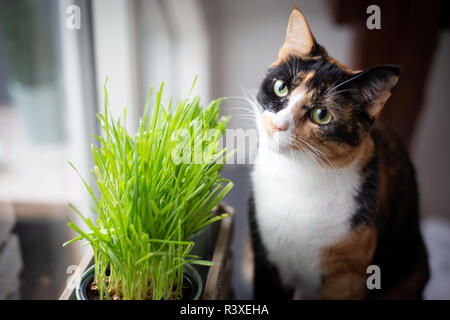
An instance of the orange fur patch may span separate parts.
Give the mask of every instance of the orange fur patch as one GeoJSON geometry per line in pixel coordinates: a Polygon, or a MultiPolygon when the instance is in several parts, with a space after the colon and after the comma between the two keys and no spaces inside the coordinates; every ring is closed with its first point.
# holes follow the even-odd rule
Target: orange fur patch
{"type": "Polygon", "coordinates": [[[367,275],[366,271],[372,260],[376,248],[377,240],[377,233],[375,228],[368,225],[363,225],[357,229],[350,231],[346,237],[336,244],[323,250],[321,258],[321,266],[323,271],[322,284],[320,295],[321,299],[363,299],[367,293],[366,285],[367,275]]]}
{"type": "Polygon", "coordinates": [[[353,74],[361,72],[360,70],[354,70],[347,66],[341,62],[328,55],[325,58],[331,63],[335,64],[336,65],[341,69],[350,74],[353,74]]]}
{"type": "Polygon", "coordinates": [[[304,73],[300,84],[300,88],[301,87],[305,86],[315,75],[316,73],[316,71],[311,71],[310,72],[304,73]]]}
{"type": "Polygon", "coordinates": [[[276,126],[274,124],[270,115],[265,113],[265,114],[262,115],[262,126],[265,131],[270,134],[271,133],[277,130],[276,126]]]}

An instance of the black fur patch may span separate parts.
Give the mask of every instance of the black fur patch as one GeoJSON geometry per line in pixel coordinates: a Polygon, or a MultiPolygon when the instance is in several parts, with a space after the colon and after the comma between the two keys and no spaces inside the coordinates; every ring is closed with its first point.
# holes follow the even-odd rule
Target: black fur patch
{"type": "Polygon", "coordinates": [[[378,155],[376,149],[375,150],[371,158],[362,169],[361,174],[363,181],[357,196],[356,197],[356,201],[358,205],[358,208],[351,219],[351,224],[352,228],[356,228],[359,224],[366,223],[372,225],[378,221],[376,221],[379,205],[378,201],[379,169],[378,155]]]}
{"type": "Polygon", "coordinates": [[[292,56],[285,62],[273,68],[269,69],[261,84],[257,99],[261,106],[266,109],[275,112],[279,111],[287,106],[289,95],[284,98],[280,98],[274,93],[273,86],[276,79],[282,79],[288,84],[289,92],[293,90],[299,85],[302,74],[314,71],[316,75],[308,82],[308,89],[317,91],[319,94],[324,92],[335,84],[348,79],[349,75],[347,74],[336,65],[323,58],[315,60],[311,59],[304,59],[292,56]]]}

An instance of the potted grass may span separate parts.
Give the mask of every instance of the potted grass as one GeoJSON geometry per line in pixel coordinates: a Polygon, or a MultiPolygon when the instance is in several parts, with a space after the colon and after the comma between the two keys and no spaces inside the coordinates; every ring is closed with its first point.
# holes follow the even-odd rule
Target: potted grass
{"type": "MultiPolygon", "coordinates": [[[[83,180],[87,190],[92,198],[97,219],[95,223],[71,205],[72,209],[79,215],[87,227],[87,231],[69,221],[68,225],[80,235],[63,245],[85,239],[94,251],[94,265],[83,274],[77,287],[76,294],[78,299],[130,299],[134,300],[149,299],[199,299],[203,286],[202,279],[192,264],[207,265],[212,264],[191,253],[194,246],[195,235],[212,223],[227,217],[226,213],[215,215],[212,211],[233,186],[232,182],[220,177],[220,171],[226,158],[230,153],[220,146],[220,140],[226,129],[228,118],[219,118],[219,100],[215,100],[203,109],[199,98],[187,99],[174,106],[171,99],[166,107],[161,104],[163,84],[157,93],[151,115],[148,111],[151,94],[150,90],[143,115],[140,120],[137,132],[134,136],[130,135],[119,119],[113,119],[108,111],[108,99],[105,82],[105,99],[104,112],[97,116],[104,133],[102,137],[96,136],[101,146],[92,146],[92,152],[95,165],[92,171],[95,182],[95,188],[83,180]]],[[[123,123],[126,119],[125,109],[123,123]]]]}

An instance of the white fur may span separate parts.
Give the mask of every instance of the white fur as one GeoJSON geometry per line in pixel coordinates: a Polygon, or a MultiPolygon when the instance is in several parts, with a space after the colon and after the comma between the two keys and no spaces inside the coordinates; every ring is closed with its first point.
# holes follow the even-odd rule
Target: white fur
{"type": "Polygon", "coordinates": [[[343,238],[349,230],[351,217],[356,209],[355,197],[360,184],[360,177],[355,164],[339,169],[321,167],[311,155],[304,152],[292,150],[288,147],[291,133],[290,129],[277,133],[277,137],[266,134],[258,123],[260,142],[259,148],[252,177],[255,201],[256,217],[261,237],[268,254],[268,259],[278,267],[283,283],[294,287],[299,295],[316,296],[320,287],[321,276],[320,257],[322,250],[343,238]]]}
{"type": "Polygon", "coordinates": [[[292,122],[292,117],[288,108],[285,108],[274,115],[272,116],[272,120],[276,127],[280,128],[281,129],[286,129],[290,127],[292,122]]]}

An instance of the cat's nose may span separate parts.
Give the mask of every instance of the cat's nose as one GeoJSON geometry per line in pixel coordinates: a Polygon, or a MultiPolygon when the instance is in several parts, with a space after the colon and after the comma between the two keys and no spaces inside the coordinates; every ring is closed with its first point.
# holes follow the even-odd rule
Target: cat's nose
{"type": "Polygon", "coordinates": [[[289,121],[285,119],[280,120],[276,119],[274,119],[273,124],[273,130],[276,131],[284,131],[288,129],[289,127],[289,121]]]}
{"type": "Polygon", "coordinates": [[[285,117],[280,117],[274,116],[269,113],[264,113],[263,116],[262,120],[262,124],[264,129],[267,133],[270,133],[278,131],[286,131],[289,127],[290,123],[290,119],[289,119],[285,117]]]}
{"type": "Polygon", "coordinates": [[[291,116],[289,112],[286,112],[286,110],[282,110],[273,117],[273,129],[276,131],[284,131],[288,129],[290,125],[291,120],[291,116]]]}

